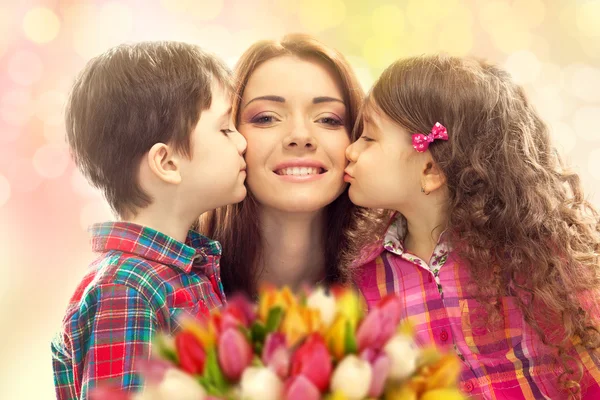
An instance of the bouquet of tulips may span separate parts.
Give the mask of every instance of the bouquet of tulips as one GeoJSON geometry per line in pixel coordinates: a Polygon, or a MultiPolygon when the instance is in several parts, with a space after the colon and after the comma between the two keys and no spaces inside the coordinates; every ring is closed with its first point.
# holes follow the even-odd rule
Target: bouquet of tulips
{"type": "Polygon", "coordinates": [[[401,302],[397,296],[386,297],[366,315],[358,294],[351,289],[335,288],[328,291],[321,288],[295,296],[287,287],[279,290],[270,287],[261,289],[257,306],[241,296],[233,297],[224,308],[213,312],[206,321],[182,320],[182,329],[174,337],[161,335],[156,337],[151,361],[145,369],[146,389],[128,398],[134,400],[205,400],[228,399],[261,400],[328,400],[391,399],[455,400],[463,398],[456,386],[461,365],[456,355],[443,354],[434,349],[420,349],[415,345],[410,326],[400,322],[401,302]]]}

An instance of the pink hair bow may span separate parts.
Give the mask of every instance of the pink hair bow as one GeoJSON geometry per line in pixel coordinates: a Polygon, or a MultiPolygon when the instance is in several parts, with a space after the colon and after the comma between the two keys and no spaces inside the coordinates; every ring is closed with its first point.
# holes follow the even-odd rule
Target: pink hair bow
{"type": "Polygon", "coordinates": [[[418,152],[425,152],[433,141],[437,139],[442,140],[448,140],[448,134],[446,128],[437,121],[432,128],[431,133],[427,135],[418,133],[412,135],[412,141],[414,149],[418,152]]]}

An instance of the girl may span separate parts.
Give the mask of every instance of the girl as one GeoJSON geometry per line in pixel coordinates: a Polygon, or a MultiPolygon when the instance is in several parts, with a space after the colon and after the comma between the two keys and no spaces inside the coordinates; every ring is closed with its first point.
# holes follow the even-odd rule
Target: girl
{"type": "Polygon", "coordinates": [[[523,89],[513,83],[507,73],[487,63],[440,56],[399,60],[384,71],[369,95],[364,108],[364,126],[346,152],[349,162],[344,179],[351,183],[349,194],[352,201],[361,206],[394,210],[393,218],[381,223],[382,240],[367,252],[356,283],[370,305],[389,292],[401,293],[405,299],[404,314],[414,322],[420,343],[454,348],[465,362],[461,382],[464,393],[489,399],[600,398],[600,360],[597,351],[599,337],[597,316],[599,277],[600,230],[597,214],[583,196],[578,176],[563,169],[561,161],[551,145],[548,130],[526,98],[523,89]]]}

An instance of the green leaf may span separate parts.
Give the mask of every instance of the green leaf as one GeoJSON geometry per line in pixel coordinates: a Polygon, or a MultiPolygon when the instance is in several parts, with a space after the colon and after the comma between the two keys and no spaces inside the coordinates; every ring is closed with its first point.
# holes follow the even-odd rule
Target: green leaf
{"type": "Polygon", "coordinates": [[[156,355],[157,354],[159,358],[172,362],[178,366],[179,362],[178,357],[175,349],[169,346],[164,335],[162,334],[157,334],[154,338],[152,348],[156,355]]]}
{"type": "Polygon", "coordinates": [[[346,321],[345,334],[345,354],[353,354],[357,353],[358,350],[356,338],[354,330],[352,327],[352,323],[350,321],[346,321]]]}
{"type": "Polygon", "coordinates": [[[262,323],[258,322],[255,322],[251,327],[251,332],[252,342],[260,342],[260,343],[264,342],[267,333],[265,327],[262,323]]]}
{"type": "Polygon", "coordinates": [[[273,332],[278,329],[284,314],[284,310],[280,307],[275,307],[269,311],[265,328],[267,333],[273,332]]]}
{"type": "Polygon", "coordinates": [[[208,349],[204,374],[202,378],[205,383],[205,388],[210,395],[222,396],[228,391],[228,383],[222,372],[218,363],[217,351],[215,347],[208,349]]]}

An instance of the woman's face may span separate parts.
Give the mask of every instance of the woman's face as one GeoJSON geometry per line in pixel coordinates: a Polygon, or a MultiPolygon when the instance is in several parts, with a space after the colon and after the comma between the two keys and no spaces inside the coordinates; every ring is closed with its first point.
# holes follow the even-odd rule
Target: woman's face
{"type": "Polygon", "coordinates": [[[346,107],[340,82],[334,71],[315,59],[302,59],[292,56],[282,56],[264,62],[249,77],[240,105],[238,130],[247,140],[246,162],[247,166],[247,185],[261,206],[285,212],[309,212],[319,210],[331,203],[342,193],[346,185],[343,180],[344,170],[346,165],[345,150],[350,143],[346,122],[346,107]]]}

